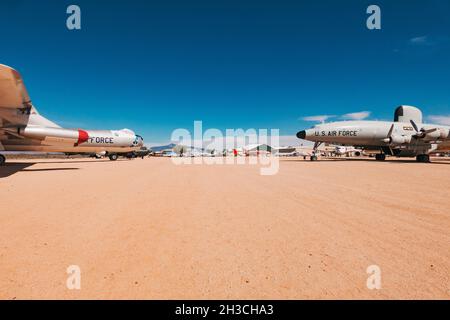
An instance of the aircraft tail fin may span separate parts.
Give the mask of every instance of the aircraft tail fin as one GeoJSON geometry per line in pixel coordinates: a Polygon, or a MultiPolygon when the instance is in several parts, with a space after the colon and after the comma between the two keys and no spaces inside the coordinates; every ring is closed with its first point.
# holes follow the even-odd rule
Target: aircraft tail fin
{"type": "Polygon", "coordinates": [[[18,71],[6,65],[0,64],[0,108],[11,109],[23,109],[24,116],[22,122],[23,125],[32,125],[48,127],[60,127],[55,123],[40,115],[36,108],[32,104],[24,83],[22,78],[18,71]]]}
{"type": "Polygon", "coordinates": [[[5,65],[0,64],[0,108],[26,108],[31,106],[31,101],[21,76],[17,71],[10,67],[5,65]]]}
{"type": "Polygon", "coordinates": [[[412,121],[416,123],[422,123],[423,116],[421,110],[416,107],[404,105],[400,105],[395,111],[394,116],[394,122],[402,122],[409,123],[412,121]]]}

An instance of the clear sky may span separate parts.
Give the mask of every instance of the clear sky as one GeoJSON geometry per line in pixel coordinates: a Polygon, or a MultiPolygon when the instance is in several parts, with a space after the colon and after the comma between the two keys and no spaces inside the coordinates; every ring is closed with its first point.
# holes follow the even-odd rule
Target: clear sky
{"type": "Polygon", "coordinates": [[[64,126],[92,129],[119,129],[127,127],[143,135],[148,143],[167,142],[175,128],[191,128],[194,120],[202,120],[206,128],[279,128],[282,135],[293,136],[298,130],[313,125],[305,117],[321,115],[335,115],[338,120],[345,114],[366,111],[370,112],[368,119],[392,119],[395,106],[406,104],[419,106],[427,116],[440,116],[439,122],[450,121],[450,4],[448,0],[420,0],[359,1],[211,0],[112,1],[74,0],[68,1],[0,0],[0,63],[12,66],[22,74],[33,102],[42,114],[64,126]],[[82,31],[69,31],[66,27],[66,7],[71,4],[80,5],[82,13],[82,31]],[[371,4],[380,5],[382,14],[382,29],[373,31],[366,29],[366,8],[371,4]]]}

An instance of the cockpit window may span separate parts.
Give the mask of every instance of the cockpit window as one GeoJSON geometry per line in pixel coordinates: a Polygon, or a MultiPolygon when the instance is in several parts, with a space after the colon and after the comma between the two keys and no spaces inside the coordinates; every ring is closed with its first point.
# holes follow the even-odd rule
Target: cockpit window
{"type": "Polygon", "coordinates": [[[137,135],[135,135],[135,140],[133,141],[133,145],[137,145],[138,143],[143,142],[143,138],[141,136],[137,135]]]}

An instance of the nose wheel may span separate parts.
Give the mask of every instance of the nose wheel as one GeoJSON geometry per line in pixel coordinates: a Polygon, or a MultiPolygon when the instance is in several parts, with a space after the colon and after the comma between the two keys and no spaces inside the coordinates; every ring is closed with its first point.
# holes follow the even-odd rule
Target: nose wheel
{"type": "Polygon", "coordinates": [[[316,156],[317,152],[317,151],[319,147],[322,143],[320,142],[315,142],[313,149],[312,154],[310,157],[310,161],[317,161],[318,159],[317,154],[316,156]]]}
{"type": "Polygon", "coordinates": [[[0,154],[0,166],[4,165],[6,161],[6,160],[5,156],[4,156],[0,154]]]}
{"type": "Polygon", "coordinates": [[[376,160],[379,161],[384,161],[386,159],[386,155],[384,154],[376,154],[375,157],[376,160]]]}

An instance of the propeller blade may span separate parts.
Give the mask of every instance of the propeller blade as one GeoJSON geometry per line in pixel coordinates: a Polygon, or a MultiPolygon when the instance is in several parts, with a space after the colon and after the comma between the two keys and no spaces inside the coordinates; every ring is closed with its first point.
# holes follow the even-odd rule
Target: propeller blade
{"type": "Polygon", "coordinates": [[[422,129],[421,132],[423,132],[424,134],[428,134],[434,132],[438,130],[437,128],[432,128],[434,129],[426,129],[428,130],[422,129]]]}
{"type": "Polygon", "coordinates": [[[410,122],[416,132],[419,132],[419,130],[417,126],[413,120],[410,120],[410,122]]]}
{"type": "Polygon", "coordinates": [[[394,128],[394,125],[396,124],[392,124],[389,130],[386,138],[382,139],[383,142],[387,143],[391,143],[392,139],[391,138],[394,128]]]}
{"type": "Polygon", "coordinates": [[[387,135],[387,138],[390,138],[392,135],[394,128],[394,124],[391,125],[393,126],[391,126],[389,131],[387,135]]]}
{"type": "Polygon", "coordinates": [[[413,120],[410,120],[410,122],[416,132],[416,134],[412,136],[417,139],[419,139],[424,138],[427,134],[432,133],[438,130],[437,128],[427,129],[422,128],[419,130],[416,124],[413,120]]]}

